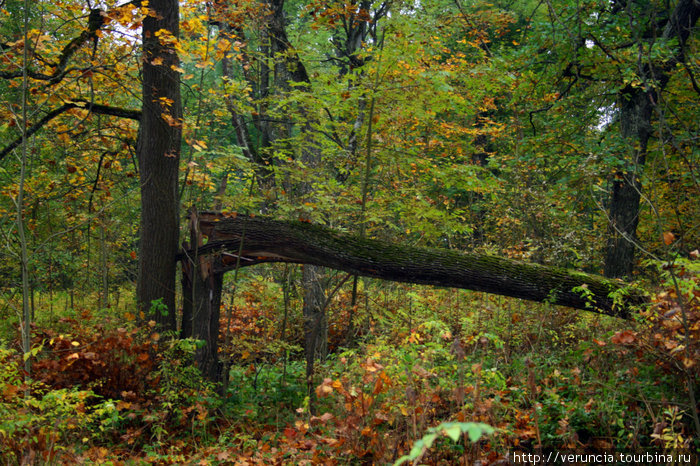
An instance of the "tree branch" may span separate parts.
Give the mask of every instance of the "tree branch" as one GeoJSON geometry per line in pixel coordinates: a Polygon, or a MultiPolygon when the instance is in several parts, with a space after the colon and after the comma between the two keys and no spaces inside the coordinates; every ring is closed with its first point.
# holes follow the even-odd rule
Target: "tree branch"
{"type": "MultiPolygon", "coordinates": [[[[95,113],[114,116],[139,121],[141,116],[141,111],[126,109],[99,104],[90,103],[81,99],[65,103],[59,107],[46,114],[43,118],[27,129],[26,135],[27,139],[56,117],[71,109],[77,108],[87,110],[92,113],[95,113]]],[[[0,162],[8,154],[22,143],[22,137],[20,136],[13,141],[0,152],[0,162]]]]}
{"type": "MultiPolygon", "coordinates": [[[[87,28],[76,37],[71,40],[62,50],[51,74],[45,74],[30,70],[27,70],[28,76],[33,79],[43,81],[47,81],[50,86],[58,83],[71,71],[76,68],[67,68],[68,63],[75,53],[87,42],[93,40],[96,46],[98,38],[97,32],[104,26],[105,11],[99,8],[92,8],[88,16],[88,23],[87,28]]],[[[11,79],[22,77],[23,72],[20,70],[12,72],[0,72],[0,78],[11,79]]],[[[132,0],[116,7],[119,8],[129,5],[140,7],[142,0],[132,0]]],[[[2,48],[6,48],[8,44],[2,44],[2,48]]],[[[39,57],[39,60],[44,60],[39,57]]]]}

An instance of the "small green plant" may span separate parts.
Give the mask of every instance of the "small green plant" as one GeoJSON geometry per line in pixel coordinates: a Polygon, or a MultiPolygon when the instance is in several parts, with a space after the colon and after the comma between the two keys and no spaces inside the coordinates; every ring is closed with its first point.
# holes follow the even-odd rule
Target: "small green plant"
{"type": "Polygon", "coordinates": [[[154,374],[160,379],[156,392],[161,412],[150,414],[149,421],[153,422],[152,429],[155,437],[160,441],[167,432],[171,422],[181,426],[189,424],[189,431],[204,433],[211,418],[210,413],[213,409],[217,408],[220,402],[216,394],[213,384],[204,380],[200,372],[193,363],[195,353],[205,342],[189,338],[187,339],[174,339],[164,342],[161,363],[154,374]]]}
{"type": "Polygon", "coordinates": [[[0,456],[9,464],[19,463],[27,452],[49,463],[59,460],[60,453],[73,445],[91,440],[99,440],[119,422],[119,415],[111,400],[95,403],[100,398],[90,390],[82,390],[75,388],[50,389],[38,381],[24,381],[20,365],[21,354],[0,347],[0,456]]]}
{"type": "Polygon", "coordinates": [[[683,428],[683,412],[679,410],[677,406],[671,406],[663,411],[665,424],[660,433],[654,433],[650,436],[663,444],[664,450],[669,451],[676,451],[687,447],[687,443],[681,432],[683,428]]]}
{"type": "Polygon", "coordinates": [[[149,316],[156,316],[158,313],[162,316],[168,316],[168,310],[167,306],[163,303],[163,299],[159,297],[159,299],[151,301],[151,305],[149,311],[149,316]]]}
{"type": "Polygon", "coordinates": [[[577,286],[572,289],[573,293],[578,293],[586,302],[586,307],[593,309],[595,301],[593,292],[590,290],[586,284],[582,284],[581,286],[577,286]]]}
{"type": "Polygon", "coordinates": [[[477,442],[482,436],[494,434],[495,430],[492,426],[483,423],[465,422],[445,422],[435,427],[428,429],[427,434],[415,442],[410,452],[397,460],[393,466],[397,466],[409,461],[419,461],[432,446],[437,439],[442,436],[448,437],[455,442],[459,441],[463,434],[466,434],[471,442],[477,442]]]}

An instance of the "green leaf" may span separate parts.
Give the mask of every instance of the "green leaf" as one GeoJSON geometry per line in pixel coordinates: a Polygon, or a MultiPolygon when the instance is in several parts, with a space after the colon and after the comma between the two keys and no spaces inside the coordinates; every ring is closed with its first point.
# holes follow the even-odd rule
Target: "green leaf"
{"type": "Polygon", "coordinates": [[[453,424],[448,426],[443,429],[446,435],[450,437],[454,442],[458,441],[462,433],[462,430],[459,424],[453,424]]]}
{"type": "Polygon", "coordinates": [[[427,434],[415,442],[409,454],[398,459],[393,465],[396,466],[408,461],[412,461],[420,457],[425,451],[431,447],[439,435],[446,435],[456,442],[458,441],[462,433],[467,433],[470,441],[475,442],[479,440],[483,434],[491,434],[496,430],[492,427],[483,423],[471,423],[448,422],[443,423],[436,427],[429,429],[427,434]]]}
{"type": "Polygon", "coordinates": [[[489,435],[494,432],[494,428],[488,425],[480,423],[467,423],[465,427],[469,438],[471,442],[476,442],[485,434],[489,435]]]}
{"type": "Polygon", "coordinates": [[[425,445],[426,449],[431,447],[437,437],[437,434],[429,434],[425,436],[424,436],[422,440],[425,445]]]}
{"type": "Polygon", "coordinates": [[[411,461],[421,455],[425,448],[424,442],[423,439],[418,439],[414,444],[408,456],[411,461]]]}

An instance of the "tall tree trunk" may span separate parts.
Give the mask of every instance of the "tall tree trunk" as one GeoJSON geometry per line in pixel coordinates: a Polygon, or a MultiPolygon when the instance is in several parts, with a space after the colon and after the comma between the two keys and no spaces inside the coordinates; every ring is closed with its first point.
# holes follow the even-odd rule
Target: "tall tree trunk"
{"type": "Polygon", "coordinates": [[[100,294],[99,307],[101,308],[105,308],[109,307],[109,279],[108,254],[107,242],[106,238],[104,220],[104,218],[100,224],[100,252],[101,256],[100,259],[101,263],[100,265],[102,276],[102,285],[100,294]]]}
{"type": "MultiPolygon", "coordinates": [[[[324,303],[325,299],[323,284],[324,269],[313,264],[309,264],[304,267],[302,278],[304,293],[303,307],[307,386],[310,399],[310,411],[315,413],[315,397],[313,376],[315,360],[325,358],[327,349],[327,322],[324,303]]],[[[270,45],[270,52],[274,62],[274,85],[277,92],[288,93],[291,89],[290,83],[294,83],[298,89],[310,90],[310,79],[305,67],[291,45],[286,34],[283,6],[285,0],[268,0],[270,14],[267,29],[270,45]]],[[[321,156],[319,148],[306,146],[301,148],[300,160],[309,172],[309,177],[295,186],[284,186],[291,195],[309,199],[315,195],[311,181],[321,162],[321,156]]],[[[270,125],[270,140],[280,142],[286,147],[292,132],[292,121],[288,121],[270,125]]],[[[302,106],[299,110],[302,115],[308,117],[306,122],[300,130],[310,138],[314,118],[307,115],[307,109],[302,106]]],[[[288,151],[293,151],[289,146],[288,151]]]]}
{"type": "MultiPolygon", "coordinates": [[[[675,39],[678,43],[674,55],[663,63],[651,63],[641,43],[639,49],[637,76],[643,85],[637,86],[628,85],[619,92],[620,124],[621,136],[628,146],[628,156],[624,167],[615,174],[609,209],[609,231],[606,249],[605,268],[605,275],[609,277],[621,277],[628,276],[633,272],[636,243],[636,230],[638,225],[642,187],[641,178],[647,154],[648,142],[652,132],[652,117],[659,97],[669,80],[669,74],[676,65],[684,60],[684,50],[693,28],[700,17],[700,3],[696,0],[679,0],[669,15],[659,39],[669,41],[675,39]]],[[[655,37],[655,31],[647,31],[649,36],[655,37]]],[[[637,40],[644,40],[642,35],[637,40]]]]}
{"type": "Polygon", "coordinates": [[[636,232],[638,224],[642,185],[641,178],[646,157],[648,143],[651,132],[651,123],[653,108],[653,95],[639,88],[630,87],[621,95],[620,114],[621,136],[627,145],[630,156],[626,167],[616,173],[613,182],[609,216],[609,227],[604,271],[607,277],[623,277],[632,275],[634,267],[634,258],[636,246],[636,232]]]}
{"type": "Polygon", "coordinates": [[[307,387],[310,403],[310,411],[315,414],[315,394],[314,390],[315,384],[313,380],[314,370],[314,364],[316,360],[323,360],[327,355],[327,346],[328,330],[324,303],[325,297],[324,289],[322,284],[323,268],[308,264],[303,266],[302,279],[302,284],[304,291],[303,313],[304,321],[305,351],[307,387]]]}
{"type": "Polygon", "coordinates": [[[143,22],[143,94],[142,113],[138,151],[141,189],[141,208],[139,266],[137,297],[140,308],[145,311],[149,310],[152,302],[159,300],[166,306],[168,312],[159,312],[153,317],[161,329],[176,329],[175,304],[175,283],[179,225],[178,174],[182,128],[182,114],[178,72],[174,69],[179,64],[173,41],[162,33],[163,29],[177,39],[179,31],[179,9],[177,0],[151,0],[148,7],[156,13],[146,17],[143,22]]]}
{"type": "MultiPolygon", "coordinates": [[[[24,356],[24,370],[25,382],[31,378],[31,360],[30,356],[31,346],[31,326],[33,314],[29,301],[30,294],[29,256],[27,239],[25,233],[24,208],[24,194],[29,150],[27,146],[28,142],[27,132],[28,102],[29,83],[28,78],[29,54],[28,42],[29,24],[29,2],[24,0],[23,37],[24,42],[23,49],[21,98],[21,127],[22,131],[21,148],[21,163],[19,185],[16,200],[16,224],[20,247],[20,257],[22,293],[22,316],[20,320],[22,349],[24,356]]],[[[29,388],[25,388],[25,397],[29,396],[29,388]]]]}

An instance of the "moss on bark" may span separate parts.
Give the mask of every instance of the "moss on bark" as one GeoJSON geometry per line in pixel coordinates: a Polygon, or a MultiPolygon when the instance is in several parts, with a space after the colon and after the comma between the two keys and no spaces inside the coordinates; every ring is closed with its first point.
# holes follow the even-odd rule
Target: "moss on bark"
{"type": "Polygon", "coordinates": [[[284,221],[214,212],[203,212],[198,215],[201,231],[208,239],[207,244],[199,248],[197,254],[221,254],[219,273],[232,269],[238,261],[243,266],[266,262],[291,262],[329,267],[365,276],[397,281],[473,290],[572,307],[629,319],[632,308],[645,302],[645,296],[638,290],[630,289],[625,283],[577,271],[522,262],[490,255],[441,249],[410,246],[354,236],[317,225],[302,222],[284,221]],[[240,261],[236,260],[242,237],[243,245],[240,261]]]}

